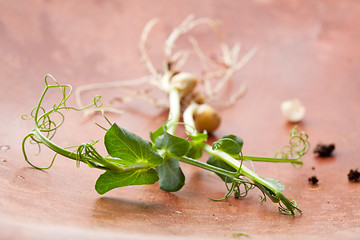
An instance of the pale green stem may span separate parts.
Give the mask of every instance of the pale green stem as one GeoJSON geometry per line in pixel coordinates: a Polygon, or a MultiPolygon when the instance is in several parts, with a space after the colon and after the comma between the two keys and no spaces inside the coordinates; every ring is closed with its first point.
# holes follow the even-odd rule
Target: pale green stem
{"type": "Polygon", "coordinates": [[[240,174],[247,177],[252,180],[266,187],[272,191],[276,194],[280,192],[277,188],[260,176],[254,172],[249,169],[238,161],[227,154],[223,152],[216,150],[212,150],[211,146],[207,144],[205,144],[203,149],[209,154],[217,158],[221,159],[229,165],[235,169],[239,169],[240,167],[240,174]]]}
{"type": "Polygon", "coordinates": [[[170,107],[169,111],[168,120],[166,124],[168,133],[172,134],[173,135],[175,134],[176,128],[180,118],[180,94],[178,90],[174,88],[170,90],[169,95],[169,102],[170,107]]]}
{"type": "MultiPolygon", "coordinates": [[[[124,166],[119,165],[116,161],[118,159],[107,158],[103,158],[103,160],[96,160],[83,154],[82,159],[83,162],[89,162],[95,164],[99,168],[107,170],[111,170],[115,172],[126,172],[135,170],[139,169],[143,169],[149,166],[140,164],[135,164],[124,166]]],[[[80,160],[80,156],[76,152],[72,152],[65,149],[59,146],[44,136],[40,129],[36,128],[27,136],[33,135],[37,137],[42,143],[52,150],[58,154],[71,159],[78,161],[80,160]]],[[[38,168],[29,162],[25,153],[25,142],[23,142],[23,150],[25,158],[33,167],[38,168]]]]}
{"type": "Polygon", "coordinates": [[[206,163],[198,161],[194,159],[184,156],[180,157],[178,157],[179,160],[185,163],[187,163],[204,169],[209,171],[223,175],[224,175],[230,179],[238,179],[237,173],[236,172],[232,172],[206,163]]]}
{"type": "Polygon", "coordinates": [[[266,162],[277,162],[288,163],[292,163],[302,165],[302,162],[298,160],[300,159],[298,158],[273,158],[263,157],[247,156],[243,156],[243,160],[257,161],[266,162]]]}
{"type": "Polygon", "coordinates": [[[197,134],[197,132],[195,128],[195,122],[193,116],[195,111],[198,106],[199,105],[193,102],[186,108],[183,114],[183,121],[184,119],[186,133],[189,135],[193,135],[193,136],[197,134]]]}

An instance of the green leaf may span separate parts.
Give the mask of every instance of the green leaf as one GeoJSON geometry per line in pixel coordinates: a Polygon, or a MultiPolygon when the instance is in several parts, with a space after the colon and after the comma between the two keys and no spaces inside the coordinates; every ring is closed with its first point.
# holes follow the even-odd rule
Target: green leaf
{"type": "Polygon", "coordinates": [[[242,147],[239,143],[232,139],[228,138],[223,138],[225,139],[221,139],[218,141],[213,143],[212,148],[214,150],[218,150],[226,153],[233,157],[233,158],[237,159],[241,158],[239,157],[239,153],[241,152],[242,147]]]}
{"type": "Polygon", "coordinates": [[[193,141],[198,142],[203,142],[207,140],[208,136],[206,133],[198,133],[195,135],[190,135],[190,137],[193,141]]]}
{"type": "Polygon", "coordinates": [[[115,122],[107,132],[106,132],[104,141],[108,154],[113,157],[121,159],[123,164],[141,163],[149,166],[150,167],[154,167],[159,165],[163,163],[162,157],[156,152],[152,150],[152,144],[138,136],[120,127],[116,123],[115,122]]]}
{"type": "Polygon", "coordinates": [[[243,139],[234,135],[230,134],[229,135],[225,135],[221,138],[224,139],[231,139],[235,141],[237,143],[238,143],[242,150],[243,144],[243,139]]]}
{"type": "Polygon", "coordinates": [[[95,186],[96,191],[100,194],[103,194],[115,188],[133,185],[137,185],[152,184],[156,183],[159,179],[159,178],[155,169],[151,169],[146,171],[140,170],[129,172],[123,173],[119,173],[107,171],[101,175],[97,180],[95,186]]]}
{"type": "Polygon", "coordinates": [[[184,156],[189,150],[190,146],[190,144],[188,140],[175,136],[172,135],[165,131],[164,132],[164,133],[156,139],[155,143],[155,147],[158,149],[162,149],[164,150],[168,153],[178,157],[184,156]]]}
{"type": "Polygon", "coordinates": [[[161,135],[164,133],[164,126],[160,126],[158,129],[153,132],[150,132],[150,138],[153,143],[155,143],[156,139],[161,135]]]}
{"type": "MultiPolygon", "coordinates": [[[[222,160],[211,156],[207,161],[208,164],[224,169],[229,171],[236,172],[237,172],[237,170],[222,160]]],[[[223,175],[219,174],[216,173],[223,181],[227,183],[231,183],[233,181],[227,177],[223,175]]]]}
{"type": "Polygon", "coordinates": [[[190,135],[190,137],[193,141],[190,142],[190,148],[187,154],[187,156],[193,158],[193,159],[197,159],[201,158],[203,150],[204,145],[204,141],[206,141],[208,136],[206,133],[199,133],[196,135],[190,135]]]}
{"type": "Polygon", "coordinates": [[[184,186],[185,182],[185,177],[179,165],[179,160],[175,158],[170,158],[166,160],[165,160],[163,164],[157,167],[156,168],[157,171],[160,179],[159,181],[159,185],[160,189],[161,189],[168,192],[175,192],[179,190],[184,186]]]}
{"type": "Polygon", "coordinates": [[[268,178],[264,179],[269,182],[281,192],[285,189],[285,188],[282,182],[276,179],[268,178]]]}
{"type": "Polygon", "coordinates": [[[191,158],[196,159],[197,159],[201,158],[203,150],[203,143],[199,142],[201,143],[194,142],[190,142],[190,148],[187,154],[186,155],[191,158]]]}

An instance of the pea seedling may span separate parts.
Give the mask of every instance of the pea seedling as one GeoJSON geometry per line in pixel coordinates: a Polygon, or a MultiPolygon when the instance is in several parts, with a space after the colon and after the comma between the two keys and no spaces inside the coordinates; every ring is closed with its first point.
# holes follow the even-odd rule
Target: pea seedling
{"type": "MultiPolygon", "coordinates": [[[[233,194],[237,198],[245,197],[251,189],[258,188],[263,193],[262,202],[269,198],[275,203],[279,204],[278,208],[280,213],[294,215],[296,211],[301,212],[295,201],[287,198],[283,195],[284,186],[279,180],[263,178],[245,166],[244,161],[287,162],[298,166],[302,165],[301,158],[309,149],[308,135],[303,132],[299,133],[296,127],[291,131],[289,144],[282,148],[273,158],[257,157],[243,155],[243,141],[240,137],[230,134],[223,137],[211,145],[207,144],[208,133],[213,131],[218,127],[220,120],[219,114],[211,105],[211,100],[215,99],[218,92],[230,79],[234,72],[240,69],[246,60],[242,59],[238,60],[239,47],[234,47],[231,52],[227,46],[221,43],[223,51],[222,64],[226,69],[220,73],[208,73],[203,76],[204,81],[200,82],[193,74],[177,70],[185,61],[189,52],[183,51],[172,55],[172,49],[177,38],[197,25],[204,23],[213,25],[215,21],[206,18],[194,19],[191,15],[181,23],[170,35],[165,44],[164,53],[165,58],[163,71],[159,73],[152,64],[146,52],[145,43],[148,35],[155,22],[151,20],[144,30],[140,46],[142,56],[152,76],[126,83],[109,83],[104,85],[90,85],[79,90],[76,95],[80,108],[68,107],[66,103],[72,93],[72,86],[65,84],[60,84],[50,75],[45,76],[45,88],[38,103],[29,116],[23,116],[24,119],[34,119],[35,127],[24,139],[22,144],[25,160],[32,166],[38,169],[47,169],[51,167],[57,154],[75,160],[77,164],[84,163],[93,168],[98,168],[106,171],[96,180],[95,189],[101,195],[115,188],[133,185],[153,184],[159,182],[160,189],[169,192],[177,192],[185,185],[185,176],[180,166],[179,162],[187,163],[217,174],[225,184],[227,192],[222,199],[212,199],[216,201],[225,199],[233,194]],[[52,141],[53,137],[65,120],[64,111],[71,110],[80,111],[89,109],[94,106],[100,111],[105,111],[121,112],[109,106],[102,107],[99,97],[95,97],[93,103],[83,107],[79,96],[82,91],[96,87],[122,86],[122,87],[145,82],[146,81],[167,93],[169,112],[168,120],[161,126],[150,134],[151,142],[146,140],[110,121],[104,116],[110,126],[106,131],[103,141],[108,155],[104,156],[96,150],[95,145],[98,141],[83,143],[77,146],[75,151],[71,151],[66,147],[59,146],[52,141]],[[39,147],[45,145],[56,153],[48,167],[39,167],[30,162],[25,149],[25,145],[28,140],[39,147]],[[59,89],[63,95],[60,101],[48,110],[42,106],[49,89],[59,89]],[[188,138],[182,138],[175,135],[177,127],[180,123],[181,114],[188,138]],[[210,87],[210,77],[221,76],[214,89],[210,87]],[[206,90],[204,94],[199,94],[195,90],[197,86],[202,84],[206,90]],[[55,114],[60,116],[62,120],[58,124],[50,118],[55,114]],[[210,157],[206,162],[202,161],[204,152],[210,157]]],[[[195,52],[204,65],[209,61],[198,46],[197,41],[192,38],[191,42],[195,52]]],[[[143,96],[152,103],[158,105],[158,101],[143,96]]],[[[230,102],[234,101],[239,96],[237,92],[230,102]]],[[[253,53],[246,55],[247,60],[253,53]]]]}

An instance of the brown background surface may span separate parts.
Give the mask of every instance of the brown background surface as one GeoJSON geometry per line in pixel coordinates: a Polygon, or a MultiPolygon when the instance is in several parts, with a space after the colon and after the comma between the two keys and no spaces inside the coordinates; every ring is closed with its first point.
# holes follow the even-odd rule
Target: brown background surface
{"type": "MultiPolygon", "coordinates": [[[[10,149],[0,151],[0,239],[153,239],[200,238],[232,239],[232,234],[238,232],[246,233],[253,239],[360,239],[360,183],[349,183],[346,176],[350,169],[360,167],[360,79],[360,2],[347,0],[314,1],[310,0],[192,1],[0,1],[0,122],[0,145],[9,145],[10,149]],[[186,185],[180,192],[170,194],[163,192],[156,186],[137,186],[114,190],[102,196],[96,193],[93,186],[101,171],[88,168],[84,165],[77,169],[74,161],[59,157],[49,171],[38,171],[28,166],[21,155],[21,140],[33,127],[32,121],[22,121],[20,115],[29,113],[36,103],[44,86],[43,77],[50,72],[59,82],[71,84],[75,88],[83,84],[137,78],[148,74],[139,57],[138,44],[143,26],[154,16],[162,20],[151,35],[151,55],[155,62],[160,63],[162,42],[172,28],[192,12],[199,17],[212,17],[222,20],[222,33],[230,45],[240,40],[245,51],[257,45],[259,52],[235,77],[236,81],[247,81],[247,94],[233,107],[221,110],[223,122],[215,137],[230,133],[241,136],[245,140],[244,155],[270,156],[287,141],[289,131],[292,127],[281,115],[279,107],[282,101],[297,96],[307,108],[306,117],[299,126],[309,134],[312,147],[301,169],[295,169],[289,164],[255,163],[257,173],[265,177],[277,178],[285,184],[285,195],[296,200],[303,213],[295,217],[280,215],[272,202],[260,203],[259,192],[255,190],[242,200],[231,198],[222,202],[211,202],[208,197],[221,197],[224,193],[224,185],[212,174],[190,166],[182,165],[187,176],[186,185]],[[332,158],[318,159],[312,152],[316,143],[336,143],[336,152],[332,158]],[[310,186],[307,179],[315,174],[320,180],[318,187],[310,186]]],[[[137,100],[123,116],[109,114],[111,120],[145,138],[162,122],[166,114],[137,100]]],[[[93,120],[71,112],[55,141],[64,146],[100,138],[103,131],[93,125],[93,120]]],[[[208,29],[200,27],[194,33],[206,47],[213,46],[208,29]]],[[[51,159],[52,154],[44,150],[40,156],[31,160],[45,164],[51,159]]]]}

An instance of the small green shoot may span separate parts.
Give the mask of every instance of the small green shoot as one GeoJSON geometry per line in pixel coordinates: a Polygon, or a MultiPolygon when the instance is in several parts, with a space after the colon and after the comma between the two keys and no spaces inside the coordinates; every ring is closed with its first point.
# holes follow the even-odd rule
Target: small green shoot
{"type": "Polygon", "coordinates": [[[233,238],[244,237],[251,237],[247,234],[243,233],[235,233],[231,236],[233,236],[233,238]]]}

